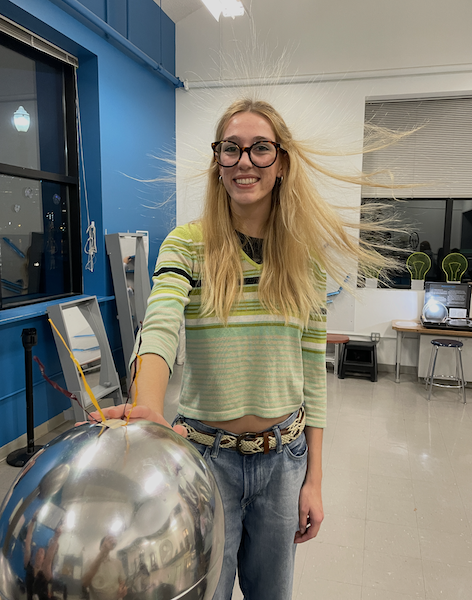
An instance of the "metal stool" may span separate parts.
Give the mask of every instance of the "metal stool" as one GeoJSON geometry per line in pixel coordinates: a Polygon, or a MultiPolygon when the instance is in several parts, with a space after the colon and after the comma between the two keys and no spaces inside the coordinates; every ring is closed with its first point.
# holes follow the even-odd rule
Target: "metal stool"
{"type": "Polygon", "coordinates": [[[339,353],[340,345],[349,342],[350,338],[348,336],[339,334],[331,334],[327,333],[327,344],[334,344],[334,356],[326,354],[326,362],[333,363],[334,372],[334,376],[337,376],[339,367],[339,353]]]}
{"type": "Polygon", "coordinates": [[[464,404],[466,403],[465,383],[464,376],[461,350],[464,344],[460,341],[449,339],[434,339],[430,342],[433,346],[428,370],[428,374],[425,378],[426,390],[429,386],[428,401],[430,400],[433,386],[448,388],[456,388],[460,390],[464,404]],[[450,379],[456,382],[451,384],[434,383],[434,376],[437,357],[439,348],[452,348],[455,350],[456,360],[456,372],[455,376],[440,376],[444,379],[450,379]]]}

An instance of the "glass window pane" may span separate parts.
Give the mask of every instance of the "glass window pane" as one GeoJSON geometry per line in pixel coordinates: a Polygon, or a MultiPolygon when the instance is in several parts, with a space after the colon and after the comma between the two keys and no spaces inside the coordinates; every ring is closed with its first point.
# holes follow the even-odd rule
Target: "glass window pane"
{"type": "Polygon", "coordinates": [[[1,290],[3,306],[64,294],[71,293],[69,204],[67,187],[60,184],[0,175],[0,256],[1,290]]]}
{"type": "Polygon", "coordinates": [[[0,44],[0,163],[38,170],[65,174],[65,133],[63,111],[63,67],[47,57],[35,59],[28,58],[29,51],[25,50],[25,54],[17,52],[13,47],[14,43],[9,43],[9,47],[0,44]]]}
{"type": "Polygon", "coordinates": [[[0,46],[0,86],[2,101],[0,105],[0,162],[35,169],[40,169],[37,108],[36,93],[36,74],[35,61],[28,58],[4,46],[0,46]],[[18,111],[22,112],[23,108],[24,117],[14,116],[18,111]],[[17,127],[23,130],[18,131],[17,127]]]}
{"type": "Polygon", "coordinates": [[[412,250],[424,252],[431,258],[431,269],[426,275],[426,281],[436,281],[441,279],[441,262],[444,254],[443,250],[444,230],[446,211],[446,200],[409,200],[403,204],[405,222],[412,225],[417,234],[417,239],[418,245],[412,250]]]}
{"type": "Polygon", "coordinates": [[[374,242],[387,244],[407,252],[382,251],[383,254],[395,256],[401,262],[405,264],[404,272],[396,273],[392,278],[392,287],[410,287],[411,276],[406,267],[406,261],[410,253],[416,251],[422,251],[429,255],[432,263],[431,269],[426,275],[426,281],[435,281],[441,279],[441,262],[444,255],[443,251],[444,229],[446,210],[446,200],[408,200],[400,202],[391,200],[366,200],[362,202],[380,202],[389,208],[379,212],[379,218],[395,217],[399,230],[404,226],[412,233],[408,235],[393,232],[369,237],[374,242]]]}
{"type": "Polygon", "coordinates": [[[459,252],[468,258],[469,267],[462,279],[463,281],[472,279],[472,199],[467,199],[459,200],[455,199],[453,205],[452,229],[451,234],[451,252],[459,252]]]}
{"type": "Polygon", "coordinates": [[[455,199],[453,205],[453,212],[451,238],[451,251],[472,251],[472,199],[467,199],[461,200],[455,199]]]}

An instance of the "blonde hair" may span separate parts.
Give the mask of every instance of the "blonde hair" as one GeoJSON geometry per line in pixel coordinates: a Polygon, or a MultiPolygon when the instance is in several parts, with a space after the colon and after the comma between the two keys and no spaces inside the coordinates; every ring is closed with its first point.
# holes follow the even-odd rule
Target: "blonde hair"
{"type": "MultiPolygon", "coordinates": [[[[268,103],[260,100],[242,99],[231,104],[220,119],[216,129],[216,140],[221,140],[230,119],[239,112],[251,112],[263,116],[271,125],[278,143],[286,152],[282,157],[284,174],[282,183],[276,182],[272,192],[272,203],[270,215],[264,231],[263,252],[263,264],[258,291],[260,303],[271,312],[282,314],[286,320],[292,315],[298,316],[306,323],[312,314],[321,314],[325,305],[324,271],[340,283],[346,278],[346,264],[357,260],[359,271],[380,270],[392,262],[377,252],[375,243],[359,239],[358,233],[361,229],[387,231],[388,223],[358,220],[358,206],[352,222],[341,216],[340,211],[328,203],[317,190],[314,181],[319,174],[344,182],[373,186],[377,185],[369,175],[338,175],[315,161],[314,157],[321,154],[311,144],[295,140],[280,114],[268,103]]],[[[202,309],[204,314],[213,313],[226,323],[232,307],[241,298],[243,277],[240,255],[240,241],[235,231],[235,224],[227,191],[219,180],[219,165],[213,160],[208,171],[208,179],[204,208],[201,220],[204,243],[202,289],[202,309]]]]}

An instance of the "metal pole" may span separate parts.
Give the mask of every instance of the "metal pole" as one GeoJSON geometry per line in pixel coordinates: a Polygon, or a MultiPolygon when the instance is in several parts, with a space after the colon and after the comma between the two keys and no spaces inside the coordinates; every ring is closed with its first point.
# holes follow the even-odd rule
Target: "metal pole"
{"type": "Polygon", "coordinates": [[[32,350],[33,346],[37,345],[37,332],[35,328],[29,328],[22,331],[22,339],[25,355],[25,380],[26,402],[27,432],[27,447],[16,450],[12,452],[8,455],[6,460],[9,465],[17,467],[23,467],[35,453],[43,447],[34,444],[34,417],[33,394],[32,350]]]}
{"type": "Polygon", "coordinates": [[[26,399],[27,431],[27,454],[34,455],[34,418],[33,395],[33,382],[32,359],[32,349],[37,343],[37,334],[36,329],[32,328],[30,329],[23,329],[22,334],[22,341],[25,353],[25,377],[26,399]]]}

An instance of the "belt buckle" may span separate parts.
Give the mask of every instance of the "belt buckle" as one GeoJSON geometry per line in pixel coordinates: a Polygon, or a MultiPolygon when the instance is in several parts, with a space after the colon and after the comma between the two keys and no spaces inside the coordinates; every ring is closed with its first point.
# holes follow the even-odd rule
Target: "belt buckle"
{"type": "Polygon", "coordinates": [[[249,452],[245,451],[242,449],[241,444],[243,441],[250,441],[255,439],[258,435],[258,434],[250,432],[246,432],[237,436],[236,441],[236,445],[235,449],[239,454],[244,455],[252,454],[253,452],[249,451],[249,452]]]}

